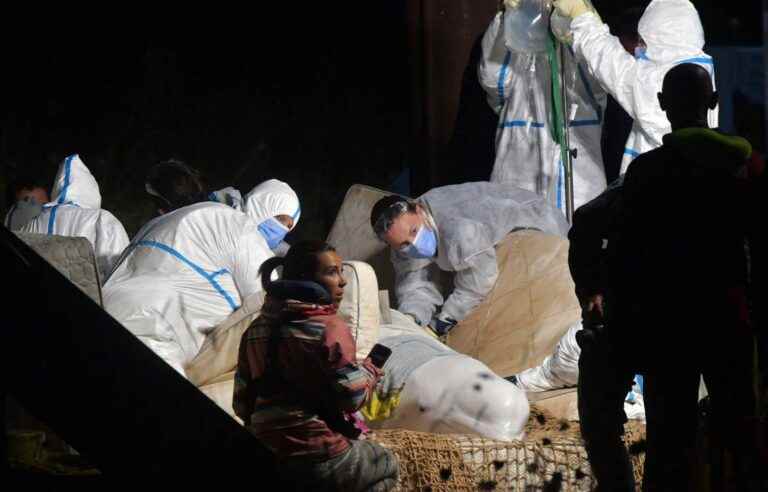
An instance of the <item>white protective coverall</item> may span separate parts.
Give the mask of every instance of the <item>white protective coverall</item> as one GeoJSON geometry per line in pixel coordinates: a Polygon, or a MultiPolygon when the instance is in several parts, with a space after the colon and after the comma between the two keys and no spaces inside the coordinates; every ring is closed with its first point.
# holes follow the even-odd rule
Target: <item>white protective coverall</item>
{"type": "Polygon", "coordinates": [[[481,302],[494,286],[498,275],[495,246],[515,229],[530,228],[565,237],[569,226],[563,215],[544,197],[508,184],[481,182],[473,182],[436,188],[419,197],[418,201],[426,210],[437,237],[437,257],[425,259],[410,258],[392,249],[391,258],[396,273],[395,288],[399,311],[413,316],[418,324],[425,325],[430,323],[437,310],[442,306],[438,319],[461,321],[481,302]],[[452,292],[445,301],[441,293],[436,269],[455,273],[452,292]]]}
{"type": "Polygon", "coordinates": [[[38,216],[42,213],[43,205],[30,197],[18,201],[12,205],[6,214],[4,221],[4,225],[11,231],[19,231],[28,223],[38,216]]]}
{"type": "MultiPolygon", "coordinates": [[[[578,363],[581,351],[576,339],[576,333],[582,329],[582,323],[578,322],[570,327],[566,333],[557,344],[552,354],[546,357],[540,365],[517,374],[517,387],[527,392],[535,393],[570,387],[574,387],[578,385],[579,369],[578,363]]],[[[624,409],[627,419],[645,420],[645,406],[641,388],[636,375],[635,383],[625,398],[624,409]]]]}
{"type": "Polygon", "coordinates": [[[53,186],[52,201],[44,205],[40,214],[20,229],[20,231],[53,235],[87,238],[93,246],[101,281],[104,281],[125,248],[130,243],[122,223],[108,211],[101,209],[101,198],[98,183],[77,154],[66,157],[60,166],[53,186]]]}
{"type": "MultiPolygon", "coordinates": [[[[482,40],[483,55],[478,67],[479,80],[487,94],[489,104],[499,116],[496,138],[496,157],[491,177],[492,182],[509,183],[537,193],[549,199],[552,204],[565,211],[565,178],[560,146],[553,137],[552,73],[545,43],[535,52],[521,51],[530,47],[513,46],[509,36],[505,35],[504,16],[518,15],[515,9],[496,14],[482,40]]],[[[599,84],[592,78],[582,60],[578,63],[574,53],[565,46],[565,83],[569,108],[563,108],[569,122],[570,145],[577,150],[577,157],[573,159],[575,207],[579,207],[599,194],[607,186],[601,149],[603,113],[608,99],[599,84]]]]}
{"type": "Polygon", "coordinates": [[[239,211],[244,211],[243,199],[240,191],[233,187],[228,187],[215,191],[209,193],[208,197],[210,201],[221,203],[229,206],[239,211]]]}
{"type": "Polygon", "coordinates": [[[582,323],[578,322],[570,327],[566,333],[557,344],[552,354],[546,357],[540,365],[526,370],[517,375],[517,383],[520,388],[530,392],[541,392],[555,389],[575,386],[578,381],[578,362],[581,351],[576,339],[576,333],[582,329],[582,323]]]}
{"type": "MultiPolygon", "coordinates": [[[[289,215],[295,220],[291,231],[296,227],[301,213],[299,200],[294,190],[284,182],[274,179],[270,179],[258,185],[243,199],[240,191],[232,187],[228,187],[209,193],[209,199],[214,202],[222,203],[249,215],[259,224],[270,218],[280,215],[289,215]]],[[[272,251],[278,256],[285,256],[290,247],[284,240],[272,251]]]]}
{"type": "Polygon", "coordinates": [[[181,208],[153,220],[142,228],[126,250],[104,288],[105,309],[175,369],[184,375],[183,366],[197,355],[208,333],[240,306],[241,300],[263,289],[258,272],[262,262],[273,256],[252,218],[224,204],[204,202],[181,208]]]}
{"type": "MultiPolygon", "coordinates": [[[[636,56],[628,54],[618,39],[609,33],[609,27],[594,13],[588,12],[574,18],[571,24],[576,54],[584,59],[590,72],[634,120],[633,126],[626,143],[621,168],[622,175],[632,160],[641,154],[658,147],[662,144],[662,136],[671,132],[671,126],[659,104],[657,95],[661,90],[664,77],[670,68],[682,63],[694,63],[703,67],[711,74],[714,86],[714,60],[702,50],[705,44],[704,31],[697,11],[689,0],[653,0],[646,9],[638,24],[638,31],[646,46],[645,52],[639,51],[636,56]]],[[[709,126],[715,129],[718,125],[718,108],[708,113],[709,126]]]]}

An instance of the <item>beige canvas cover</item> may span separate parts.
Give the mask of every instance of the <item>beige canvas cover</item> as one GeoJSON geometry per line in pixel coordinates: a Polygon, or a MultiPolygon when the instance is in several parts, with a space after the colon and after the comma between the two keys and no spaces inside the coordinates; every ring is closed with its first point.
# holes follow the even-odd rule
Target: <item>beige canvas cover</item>
{"type": "Polygon", "coordinates": [[[196,356],[184,369],[190,381],[199,387],[212,382],[224,374],[233,371],[237,366],[240,338],[250,324],[259,314],[264,302],[264,292],[258,292],[246,298],[239,309],[233,313],[210,333],[196,356]]]}
{"type": "Polygon", "coordinates": [[[555,345],[571,325],[580,320],[580,309],[567,263],[568,240],[533,230],[523,230],[512,233],[496,247],[499,269],[499,277],[495,286],[487,298],[450,332],[448,345],[458,351],[479,359],[500,375],[505,377],[537,365],[553,351],[555,345]]]}

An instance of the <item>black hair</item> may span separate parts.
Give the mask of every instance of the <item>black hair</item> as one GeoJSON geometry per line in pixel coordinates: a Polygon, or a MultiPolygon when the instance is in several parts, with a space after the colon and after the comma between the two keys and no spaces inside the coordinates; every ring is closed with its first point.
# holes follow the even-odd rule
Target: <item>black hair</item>
{"type": "Polygon", "coordinates": [[[179,160],[171,159],[157,164],[150,170],[146,180],[147,186],[152,188],[160,197],[150,193],[158,202],[159,207],[171,211],[189,205],[207,200],[207,194],[205,190],[204,182],[200,172],[179,160]]]}
{"type": "Polygon", "coordinates": [[[694,63],[683,63],[675,66],[668,71],[663,80],[662,91],[665,101],[667,110],[672,108],[694,114],[699,113],[705,115],[715,93],[711,78],[706,69],[694,63]]]}
{"type": "Polygon", "coordinates": [[[322,241],[310,240],[307,240],[298,242],[290,247],[285,257],[273,257],[265,261],[260,267],[259,272],[264,289],[267,290],[272,282],[271,277],[273,272],[277,267],[282,266],[282,271],[281,280],[302,281],[311,280],[317,270],[318,264],[318,256],[323,253],[328,252],[336,252],[335,248],[329,244],[322,241]]]}
{"type": "Polygon", "coordinates": [[[399,195],[389,195],[378,200],[374,205],[371,211],[370,220],[370,224],[377,236],[381,237],[392,225],[392,221],[404,213],[409,212],[415,213],[417,211],[416,202],[399,195]]]}

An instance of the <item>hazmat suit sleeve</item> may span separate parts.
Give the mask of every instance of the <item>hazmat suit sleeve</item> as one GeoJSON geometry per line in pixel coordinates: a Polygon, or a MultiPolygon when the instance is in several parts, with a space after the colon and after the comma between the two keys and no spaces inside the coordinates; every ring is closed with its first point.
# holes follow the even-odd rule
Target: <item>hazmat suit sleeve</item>
{"type": "Polygon", "coordinates": [[[579,371],[578,363],[581,351],[576,339],[576,333],[583,328],[580,322],[571,326],[555,347],[554,352],[545,358],[541,365],[526,370],[517,375],[518,387],[528,392],[544,392],[566,387],[577,386],[579,371]]]}
{"type": "Polygon", "coordinates": [[[591,74],[597,79],[600,84],[621,106],[635,121],[641,120],[641,127],[646,128],[654,121],[647,122],[643,120],[643,113],[637,105],[634,88],[636,83],[643,83],[638,76],[640,64],[648,62],[637,59],[626,51],[617,37],[610,34],[608,25],[602,22],[599,16],[592,12],[588,12],[573,19],[571,26],[574,41],[573,48],[578,57],[586,63],[591,74]]]}
{"type": "Polygon", "coordinates": [[[454,290],[448,297],[442,308],[439,318],[445,320],[449,318],[460,322],[478,305],[484,300],[495,284],[498,276],[498,269],[495,248],[489,248],[466,260],[467,266],[456,272],[454,279],[454,290]]]}
{"type": "Polygon", "coordinates": [[[512,75],[510,68],[514,54],[506,48],[503,30],[503,13],[499,12],[489,26],[482,39],[482,56],[478,65],[478,78],[481,85],[487,94],[488,103],[495,112],[499,114],[510,94],[512,75]]]}
{"type": "Polygon", "coordinates": [[[430,260],[416,259],[411,259],[392,251],[391,259],[395,272],[395,292],[398,304],[398,311],[411,315],[415,318],[416,322],[423,326],[429,322],[439,306],[443,304],[443,297],[437,285],[438,273],[434,264],[430,260]]]}
{"type": "Polygon", "coordinates": [[[263,289],[260,278],[259,270],[264,261],[274,256],[259,232],[256,230],[246,232],[240,239],[233,252],[232,265],[232,276],[241,298],[244,299],[257,292],[263,289]]]}
{"type": "Polygon", "coordinates": [[[94,248],[102,283],[103,284],[122,254],[125,249],[129,244],[129,238],[121,222],[109,212],[105,210],[101,210],[99,214],[98,221],[95,228],[95,243],[94,248]]]}

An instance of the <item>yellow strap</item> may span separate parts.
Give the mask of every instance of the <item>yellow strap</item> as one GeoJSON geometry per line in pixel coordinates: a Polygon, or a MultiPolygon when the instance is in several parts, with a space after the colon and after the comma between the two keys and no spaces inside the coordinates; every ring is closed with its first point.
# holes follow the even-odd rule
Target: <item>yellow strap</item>
{"type": "Polygon", "coordinates": [[[375,391],[369,400],[360,410],[368,422],[372,422],[389,418],[400,402],[400,391],[391,394],[383,399],[375,391]]]}

